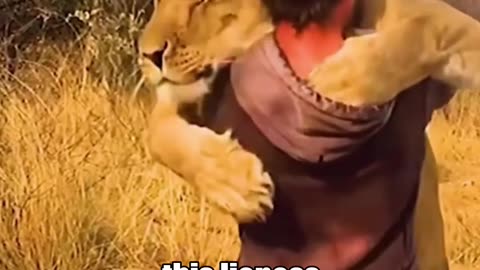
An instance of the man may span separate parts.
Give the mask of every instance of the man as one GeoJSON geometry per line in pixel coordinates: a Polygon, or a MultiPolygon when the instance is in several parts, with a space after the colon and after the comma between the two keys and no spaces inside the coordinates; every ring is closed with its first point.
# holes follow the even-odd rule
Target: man
{"type": "Polygon", "coordinates": [[[217,111],[211,113],[206,125],[220,133],[231,127],[234,135],[246,149],[255,153],[261,158],[276,185],[274,210],[265,223],[241,225],[242,248],[239,265],[301,267],[314,266],[323,270],[365,269],[372,270],[405,270],[418,269],[413,240],[412,222],[426,146],[425,130],[433,111],[446,103],[450,96],[447,88],[430,80],[426,80],[399,95],[396,100],[374,107],[353,107],[329,100],[311,89],[304,80],[313,67],[341,47],[344,33],[355,14],[355,0],[264,0],[271,13],[276,25],[275,33],[263,40],[219,75],[214,87],[219,103],[208,107],[219,107],[217,111]]]}

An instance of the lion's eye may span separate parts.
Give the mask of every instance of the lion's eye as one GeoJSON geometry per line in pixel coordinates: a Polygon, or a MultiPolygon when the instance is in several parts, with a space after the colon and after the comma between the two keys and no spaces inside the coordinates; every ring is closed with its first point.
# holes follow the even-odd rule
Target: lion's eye
{"type": "Polygon", "coordinates": [[[194,2],[194,6],[203,5],[201,4],[206,4],[209,0],[197,0],[194,2]]]}
{"type": "Polygon", "coordinates": [[[227,14],[221,17],[222,25],[230,25],[232,21],[236,20],[237,19],[237,15],[233,14],[227,14]]]}
{"type": "Polygon", "coordinates": [[[224,14],[220,19],[221,23],[221,27],[217,30],[217,33],[221,32],[230,26],[232,22],[236,21],[237,17],[237,15],[233,14],[224,14]]]}
{"type": "Polygon", "coordinates": [[[193,11],[194,10],[200,6],[201,6],[208,2],[208,0],[198,0],[194,1],[192,5],[190,7],[190,17],[193,11]]]}

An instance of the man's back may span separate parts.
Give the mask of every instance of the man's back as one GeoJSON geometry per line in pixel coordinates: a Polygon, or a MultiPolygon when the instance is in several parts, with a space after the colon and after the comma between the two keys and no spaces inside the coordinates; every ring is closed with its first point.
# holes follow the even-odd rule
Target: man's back
{"type": "Polygon", "coordinates": [[[353,108],[338,104],[321,97],[302,84],[291,72],[272,38],[268,37],[230,67],[231,71],[220,76],[215,90],[223,93],[218,110],[207,125],[219,132],[231,127],[235,136],[246,149],[255,153],[262,159],[276,186],[274,211],[265,224],[246,224],[242,226],[242,265],[301,266],[315,265],[321,269],[350,269],[355,265],[359,267],[374,262],[368,269],[410,269],[415,262],[412,239],[412,219],[425,147],[425,129],[433,109],[427,106],[427,81],[400,95],[395,103],[390,103],[374,108],[353,108]]]}

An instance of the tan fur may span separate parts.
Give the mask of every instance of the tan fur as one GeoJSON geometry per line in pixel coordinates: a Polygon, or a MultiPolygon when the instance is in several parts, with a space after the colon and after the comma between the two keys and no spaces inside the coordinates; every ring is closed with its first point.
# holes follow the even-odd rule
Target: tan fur
{"type": "Polygon", "coordinates": [[[149,81],[155,85],[164,80],[180,83],[190,83],[198,79],[198,75],[207,65],[211,65],[215,68],[222,64],[225,60],[236,57],[250,47],[253,43],[272,31],[272,26],[266,10],[259,0],[237,0],[233,1],[205,0],[155,0],[156,5],[153,14],[139,39],[140,66],[149,81]],[[151,61],[143,56],[147,54],[151,54],[163,48],[167,48],[163,58],[164,67],[160,71],[151,61]]]}
{"type": "Polygon", "coordinates": [[[236,140],[232,140],[229,132],[220,135],[207,128],[192,125],[177,115],[178,103],[167,94],[172,88],[160,89],[169,85],[164,85],[158,89],[160,98],[150,117],[149,129],[147,133],[147,141],[148,149],[152,157],[177,173],[195,187],[211,202],[221,209],[231,214],[238,220],[263,220],[272,208],[273,184],[268,174],[263,171],[263,165],[256,156],[242,149],[236,140]]]}
{"type": "MultiPolygon", "coordinates": [[[[140,56],[140,66],[148,81],[156,87],[158,100],[149,124],[149,148],[154,158],[178,173],[209,198],[211,202],[236,217],[239,222],[247,222],[256,219],[263,219],[272,207],[273,185],[268,174],[264,173],[260,159],[245,151],[227,134],[219,135],[208,129],[189,124],[177,114],[177,105],[196,100],[209,90],[207,86],[198,87],[195,82],[204,67],[211,63],[215,69],[225,60],[239,55],[273,29],[259,0],[163,0],[159,2],[139,41],[139,53],[152,53],[168,44],[162,69],[157,68],[149,59],[140,56]],[[204,11],[194,11],[189,21],[184,10],[201,1],[204,11]],[[202,21],[201,31],[193,23],[202,21]],[[236,14],[235,19],[229,15],[232,11],[236,14]]],[[[434,0],[365,0],[365,16],[363,26],[377,26],[377,32],[366,36],[349,38],[344,48],[314,72],[311,78],[312,86],[322,94],[338,101],[354,105],[364,105],[382,103],[394,97],[399,92],[430,74],[457,86],[476,83],[465,71],[467,66],[472,72],[478,66],[476,60],[465,62],[467,54],[477,55],[472,46],[476,35],[471,29],[476,29],[477,24],[469,18],[434,0]],[[464,33],[467,38],[456,40],[457,35],[464,33]],[[332,80],[324,81],[326,76],[331,76],[332,80]]],[[[448,270],[443,231],[443,222],[439,206],[438,187],[436,164],[427,138],[427,154],[422,170],[422,177],[415,217],[415,236],[421,270],[448,270]]]]}
{"type": "Polygon", "coordinates": [[[335,54],[328,58],[313,71],[310,77],[310,83],[324,95],[333,100],[356,106],[377,105],[392,99],[403,90],[430,76],[435,79],[445,82],[455,88],[465,88],[480,89],[480,22],[466,15],[440,0],[383,0],[384,4],[381,9],[376,10],[377,14],[371,14],[376,18],[375,25],[376,32],[364,36],[348,38],[342,48],[335,54]]]}
{"type": "Polygon", "coordinates": [[[204,80],[197,80],[199,74],[209,64],[216,70],[225,60],[236,57],[247,49],[256,41],[273,29],[265,10],[260,1],[254,0],[222,1],[214,0],[157,0],[153,14],[139,38],[140,67],[147,81],[156,88],[157,101],[150,121],[147,144],[153,158],[184,177],[187,181],[197,188],[214,204],[240,221],[263,220],[273,207],[273,184],[268,174],[264,172],[262,163],[256,156],[243,150],[228,134],[219,135],[208,129],[189,124],[178,115],[178,106],[184,103],[191,103],[201,99],[208,91],[204,80]],[[165,48],[163,68],[159,69],[149,58],[144,56],[165,48]]]}
{"type": "Polygon", "coordinates": [[[428,138],[426,138],[426,148],[425,159],[422,167],[419,194],[414,217],[414,236],[417,252],[417,256],[419,264],[419,270],[447,270],[449,269],[444,236],[443,218],[440,207],[439,186],[436,161],[428,138]]]}

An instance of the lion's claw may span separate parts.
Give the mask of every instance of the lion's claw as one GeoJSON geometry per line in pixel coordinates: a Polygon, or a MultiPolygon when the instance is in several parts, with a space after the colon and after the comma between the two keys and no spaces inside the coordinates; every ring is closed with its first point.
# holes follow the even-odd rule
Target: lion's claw
{"type": "Polygon", "coordinates": [[[255,155],[244,150],[237,141],[231,138],[232,131],[227,131],[222,134],[218,134],[207,128],[192,125],[176,115],[167,115],[157,114],[152,117],[152,121],[149,128],[148,141],[148,147],[152,157],[180,175],[209,199],[212,203],[233,216],[240,222],[246,222],[256,220],[264,220],[267,214],[271,212],[273,208],[272,200],[274,187],[270,177],[263,169],[263,164],[255,155]]]}
{"type": "Polygon", "coordinates": [[[222,209],[230,213],[240,222],[245,222],[257,219],[263,220],[273,207],[272,199],[273,193],[273,184],[269,175],[263,171],[263,166],[261,162],[255,155],[244,150],[236,141],[231,138],[231,130],[219,135],[211,132],[200,145],[203,153],[208,153],[208,155],[199,154],[198,159],[199,163],[203,164],[193,178],[188,180],[204,194],[215,204],[222,209]]]}

